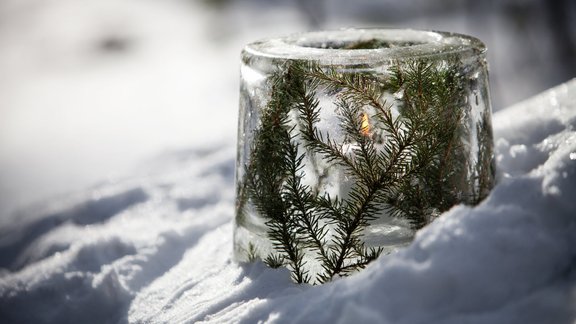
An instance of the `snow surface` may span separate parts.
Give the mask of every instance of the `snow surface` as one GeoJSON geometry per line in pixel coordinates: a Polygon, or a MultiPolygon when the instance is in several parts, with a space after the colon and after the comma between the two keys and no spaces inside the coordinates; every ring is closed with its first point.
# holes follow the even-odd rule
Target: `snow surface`
{"type": "Polygon", "coordinates": [[[268,269],[260,263],[238,264],[231,260],[234,195],[233,181],[235,150],[233,141],[163,154],[131,178],[90,189],[80,194],[44,207],[1,229],[0,249],[3,272],[0,276],[0,317],[4,323],[295,323],[571,323],[576,318],[576,84],[576,78],[527,101],[495,113],[494,124],[500,180],[490,196],[477,207],[456,206],[428,227],[418,232],[413,243],[395,254],[382,257],[357,274],[322,286],[297,285],[290,282],[288,271],[268,269]]]}

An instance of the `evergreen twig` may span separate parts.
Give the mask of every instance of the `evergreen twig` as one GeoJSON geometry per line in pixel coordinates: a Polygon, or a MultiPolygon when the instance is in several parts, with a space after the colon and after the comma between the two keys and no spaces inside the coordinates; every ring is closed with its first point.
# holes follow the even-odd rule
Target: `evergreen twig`
{"type": "MultiPolygon", "coordinates": [[[[270,82],[271,97],[260,117],[260,125],[254,133],[254,141],[240,192],[242,204],[251,203],[265,220],[274,251],[263,259],[271,267],[289,266],[295,282],[325,282],[363,268],[383,252],[383,248],[367,248],[362,238],[364,230],[384,212],[408,219],[415,230],[429,223],[435,214],[446,210],[461,199],[457,196],[466,185],[458,182],[468,170],[466,151],[460,138],[470,130],[461,122],[467,111],[466,90],[457,71],[458,61],[438,62],[417,59],[398,63],[391,68],[389,78],[365,72],[340,72],[337,67],[323,67],[315,63],[292,61],[278,67],[270,82]],[[320,189],[322,179],[315,184],[304,183],[306,163],[314,164],[311,169],[320,177],[318,160],[325,162],[328,168],[339,166],[350,180],[350,191],[334,197],[320,189]],[[320,111],[319,91],[335,99],[333,103],[339,116],[341,130],[345,135],[345,142],[353,144],[348,151],[326,131],[319,131],[320,111]],[[310,275],[308,262],[315,258],[322,270],[310,275]],[[386,93],[395,94],[394,104],[388,104],[384,99],[386,93]]],[[[464,202],[476,203],[485,196],[490,185],[489,157],[481,156],[474,172],[475,185],[465,190],[472,197],[464,202]]],[[[488,146],[491,137],[487,136],[479,146],[488,146]]],[[[488,124],[481,124],[476,131],[480,134],[488,124]]]]}

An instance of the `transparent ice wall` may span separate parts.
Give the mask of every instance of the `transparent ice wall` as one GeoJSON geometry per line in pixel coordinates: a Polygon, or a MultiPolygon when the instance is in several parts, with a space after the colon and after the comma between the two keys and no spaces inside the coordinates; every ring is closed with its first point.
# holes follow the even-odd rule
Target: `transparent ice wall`
{"type": "MultiPolygon", "coordinates": [[[[274,142],[280,128],[285,129],[301,160],[296,173],[299,183],[314,199],[331,202],[336,206],[363,202],[354,197],[370,191],[370,185],[384,179],[387,184],[373,191],[381,198],[368,202],[375,210],[355,232],[365,248],[381,248],[383,253],[389,253],[411,241],[415,230],[431,222],[444,211],[457,203],[476,204],[487,195],[494,182],[491,117],[485,47],[478,39],[450,33],[409,30],[352,29],[346,30],[308,33],[256,42],[246,46],[242,53],[237,167],[236,171],[237,203],[234,244],[235,258],[241,262],[276,254],[270,232],[270,218],[258,197],[269,198],[276,195],[286,210],[293,208],[289,194],[290,177],[279,173],[279,192],[267,192],[263,178],[282,168],[281,162],[261,172],[254,165],[274,163],[283,145],[274,142]],[[307,94],[310,102],[315,102],[317,115],[308,120],[315,130],[307,132],[307,121],[302,106],[307,94]],[[269,115],[274,108],[283,112],[274,119],[269,115]],[[256,181],[263,182],[260,192],[252,184],[256,181]],[[375,173],[375,176],[362,176],[362,172],[375,173]],[[397,124],[386,124],[387,118],[397,124]],[[262,123],[278,123],[272,126],[262,123]],[[377,154],[371,158],[369,152],[377,154]]],[[[325,230],[322,243],[333,247],[338,239],[338,225],[317,206],[308,211],[318,219],[317,226],[325,230]]],[[[317,274],[322,268],[317,251],[303,243],[306,265],[311,274],[317,274]]],[[[294,237],[307,236],[299,232],[294,237]]]]}

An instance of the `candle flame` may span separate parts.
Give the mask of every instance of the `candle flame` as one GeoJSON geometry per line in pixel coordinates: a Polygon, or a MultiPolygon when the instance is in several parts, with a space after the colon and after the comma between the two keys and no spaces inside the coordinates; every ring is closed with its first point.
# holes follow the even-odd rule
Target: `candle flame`
{"type": "Polygon", "coordinates": [[[361,127],[360,131],[362,135],[367,136],[369,136],[370,131],[370,127],[368,115],[366,112],[364,112],[362,113],[361,122],[361,127]]]}

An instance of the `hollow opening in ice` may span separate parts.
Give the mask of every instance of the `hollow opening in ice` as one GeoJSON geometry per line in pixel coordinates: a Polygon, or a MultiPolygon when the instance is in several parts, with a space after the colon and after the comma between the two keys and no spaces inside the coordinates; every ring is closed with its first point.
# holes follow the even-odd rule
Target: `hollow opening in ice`
{"type": "Polygon", "coordinates": [[[368,39],[351,40],[331,41],[324,41],[306,40],[298,42],[298,45],[304,47],[326,49],[340,49],[351,50],[360,49],[358,50],[373,49],[392,48],[409,47],[424,44],[424,42],[412,41],[389,40],[374,38],[368,39]]]}

